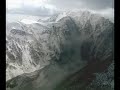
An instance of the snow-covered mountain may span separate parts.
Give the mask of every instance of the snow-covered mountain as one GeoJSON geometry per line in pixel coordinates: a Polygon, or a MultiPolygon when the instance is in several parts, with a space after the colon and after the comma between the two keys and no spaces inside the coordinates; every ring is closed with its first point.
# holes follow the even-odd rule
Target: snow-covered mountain
{"type": "MultiPolygon", "coordinates": [[[[7,34],[6,41],[7,39],[6,48],[6,55],[7,61],[6,59],[7,68],[6,66],[7,82],[7,89],[10,90],[66,90],[66,89],[70,90],[69,87],[71,86],[71,88],[75,86],[76,88],[75,90],[78,90],[82,88],[90,88],[90,85],[96,86],[94,82],[98,80],[98,79],[94,77],[99,77],[98,74],[103,75],[98,73],[104,73],[113,62],[113,40],[114,24],[108,19],[96,14],[92,14],[91,12],[87,11],[81,11],[77,12],[65,12],[54,15],[47,19],[43,20],[41,19],[36,22],[29,23],[25,23],[25,20],[20,22],[15,22],[7,24],[7,34]],[[78,83],[84,86],[77,87],[73,84],[73,86],[69,83],[74,83],[78,79],[83,77],[83,83],[82,81],[78,83]],[[88,83],[86,79],[91,78],[91,74],[94,78],[91,79],[91,82],[88,83]],[[84,76],[88,75],[85,80],[84,76]]],[[[113,71],[110,71],[111,75],[110,78],[113,78],[113,71]]],[[[108,81],[105,79],[110,85],[114,81],[108,81]]],[[[108,88],[112,89],[111,86],[105,86],[108,88]]],[[[101,87],[102,86],[103,82],[100,82],[101,87]]],[[[96,90],[95,88],[91,90],[96,90]]],[[[104,78],[101,80],[104,81],[104,78]]],[[[107,74],[104,75],[109,76],[107,74]]],[[[99,89],[102,90],[104,89],[99,89]]]]}

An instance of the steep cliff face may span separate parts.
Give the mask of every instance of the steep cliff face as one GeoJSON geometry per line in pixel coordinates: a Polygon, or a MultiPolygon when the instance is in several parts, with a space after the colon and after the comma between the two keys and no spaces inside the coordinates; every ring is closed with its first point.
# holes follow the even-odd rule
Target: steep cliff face
{"type": "Polygon", "coordinates": [[[6,40],[7,38],[6,51],[7,49],[6,54],[7,59],[6,61],[7,67],[6,72],[7,70],[7,80],[18,75],[25,73],[31,72],[36,70],[39,69],[45,65],[43,64],[48,64],[48,60],[50,59],[48,47],[47,45],[48,41],[48,35],[50,35],[46,32],[48,28],[44,26],[37,24],[30,24],[30,25],[22,23],[16,23],[19,25],[15,26],[14,24],[10,27],[8,28],[7,35],[6,40]],[[13,29],[11,28],[14,27],[13,29]]]}
{"type": "MultiPolygon", "coordinates": [[[[7,61],[6,59],[7,67],[6,69],[7,73],[7,78],[11,80],[7,80],[7,89],[14,90],[60,90],[58,89],[63,90],[69,89],[75,87],[77,87],[75,90],[90,88],[91,86],[89,85],[93,85],[96,83],[93,83],[99,79],[95,78],[100,76],[95,76],[94,73],[104,73],[112,62],[113,60],[113,38],[114,24],[107,19],[95,14],[91,14],[91,13],[87,11],[82,11],[84,12],[66,12],[55,15],[46,20],[42,22],[40,21],[36,23],[28,24],[20,23],[20,28],[15,27],[14,29],[8,28],[9,33],[7,37],[7,52],[7,61]],[[76,85],[80,84],[82,86],[78,87],[76,85]],[[92,78],[89,83],[89,78],[92,78]],[[30,74],[25,74],[25,73],[29,73],[30,74]],[[76,83],[73,82],[76,81],[76,83]]],[[[108,72],[113,75],[113,71],[108,72]]],[[[104,80],[104,76],[102,79],[104,80]]],[[[111,85],[110,87],[107,88],[111,88],[111,85]]],[[[104,89],[99,89],[102,90],[104,89]]]]}

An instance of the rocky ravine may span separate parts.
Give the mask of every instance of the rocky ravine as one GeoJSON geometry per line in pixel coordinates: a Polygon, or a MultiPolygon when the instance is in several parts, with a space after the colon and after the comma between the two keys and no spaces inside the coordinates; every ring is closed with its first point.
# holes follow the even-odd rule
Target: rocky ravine
{"type": "Polygon", "coordinates": [[[7,31],[7,37],[6,54],[7,58],[6,62],[7,66],[6,70],[7,74],[7,82],[6,86],[7,90],[82,90],[97,90],[109,90],[113,90],[114,79],[113,68],[114,70],[113,45],[113,40],[114,24],[107,19],[98,15],[91,13],[87,11],[81,11],[79,12],[66,12],[55,15],[46,20],[42,21],[41,20],[36,23],[29,24],[21,23],[22,22],[16,23],[9,23],[7,31]]]}

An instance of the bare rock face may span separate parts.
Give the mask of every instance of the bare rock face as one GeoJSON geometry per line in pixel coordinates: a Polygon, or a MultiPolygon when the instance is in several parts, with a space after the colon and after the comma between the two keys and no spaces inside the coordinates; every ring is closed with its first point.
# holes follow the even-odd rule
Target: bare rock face
{"type": "Polygon", "coordinates": [[[7,84],[6,86],[7,90],[82,90],[113,90],[113,84],[114,79],[113,70],[113,41],[114,24],[107,19],[98,15],[91,13],[87,11],[83,11],[79,12],[66,12],[55,15],[46,20],[42,22],[41,19],[38,23],[28,24],[19,23],[21,28],[17,29],[18,26],[13,29],[11,29],[9,25],[7,37],[7,44],[6,46],[7,58],[6,62],[7,66],[6,70],[7,74],[7,84]]]}

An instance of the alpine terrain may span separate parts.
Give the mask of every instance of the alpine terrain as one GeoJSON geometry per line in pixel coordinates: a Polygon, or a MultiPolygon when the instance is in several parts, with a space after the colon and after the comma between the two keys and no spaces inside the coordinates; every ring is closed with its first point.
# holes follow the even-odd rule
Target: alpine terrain
{"type": "Polygon", "coordinates": [[[113,57],[114,47],[113,43],[114,39],[113,37],[114,31],[114,24],[110,20],[103,17],[97,14],[92,13],[89,11],[67,11],[65,12],[57,13],[48,18],[44,19],[40,19],[36,21],[31,21],[27,19],[24,19],[18,22],[11,22],[7,23],[6,29],[6,90],[114,90],[114,55],[113,57]]]}

